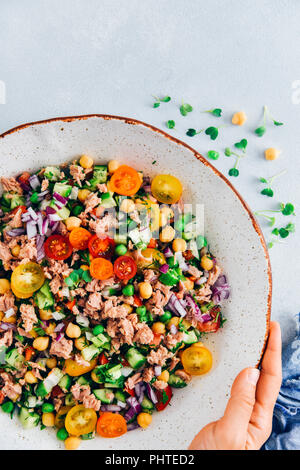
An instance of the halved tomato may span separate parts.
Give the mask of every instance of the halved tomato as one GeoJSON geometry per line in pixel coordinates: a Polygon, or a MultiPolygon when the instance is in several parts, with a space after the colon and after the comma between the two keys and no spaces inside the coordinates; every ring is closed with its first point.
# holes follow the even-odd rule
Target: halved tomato
{"type": "Polygon", "coordinates": [[[219,306],[214,306],[209,312],[212,318],[212,320],[203,323],[199,322],[198,321],[197,328],[199,331],[208,333],[211,332],[216,332],[220,328],[221,320],[221,311],[219,306]]]}
{"type": "Polygon", "coordinates": [[[80,250],[84,250],[88,248],[88,243],[92,235],[89,231],[81,227],[76,227],[78,228],[75,228],[70,232],[69,239],[70,242],[73,247],[80,250]]]}
{"type": "Polygon", "coordinates": [[[156,394],[158,401],[156,405],[155,404],[157,411],[161,411],[165,409],[169,403],[173,395],[171,387],[168,385],[165,389],[161,390],[156,390],[156,394]]]}
{"type": "Polygon", "coordinates": [[[98,257],[109,258],[112,256],[115,244],[114,240],[108,237],[104,239],[100,239],[96,234],[92,236],[91,237],[88,242],[88,248],[91,255],[96,258],[98,257]]]}
{"type": "Polygon", "coordinates": [[[65,423],[65,419],[67,414],[71,408],[71,406],[62,406],[56,414],[55,419],[55,427],[59,429],[63,428],[65,423]]]}
{"type": "Polygon", "coordinates": [[[97,415],[94,409],[87,408],[83,405],[76,405],[69,410],[66,416],[65,423],[65,427],[69,434],[73,436],[78,436],[89,433],[94,431],[97,421],[97,415]]]}
{"type": "Polygon", "coordinates": [[[153,178],[151,185],[151,191],[153,195],[159,202],[167,204],[173,204],[177,202],[180,198],[182,194],[183,189],[180,181],[175,177],[171,175],[165,174],[161,174],[163,175],[158,175],[153,178]]]}
{"type": "Polygon", "coordinates": [[[27,212],[27,207],[24,205],[20,205],[14,208],[14,209],[10,211],[10,214],[15,215],[21,208],[21,213],[23,213],[27,212]]]}
{"type": "Polygon", "coordinates": [[[134,260],[129,256],[124,255],[117,258],[114,263],[114,267],[113,267],[115,275],[120,279],[124,281],[128,281],[130,279],[134,277],[137,271],[137,266],[134,260]]]}
{"type": "Polygon", "coordinates": [[[12,273],[11,280],[11,287],[16,296],[20,298],[27,298],[31,296],[33,292],[39,289],[43,284],[45,279],[43,270],[39,264],[32,262],[21,264],[14,269],[12,273]]]}
{"type": "Polygon", "coordinates": [[[68,238],[58,234],[57,235],[53,235],[48,238],[45,243],[44,246],[45,253],[47,257],[56,260],[64,260],[71,256],[73,250],[68,238]]]}
{"type": "Polygon", "coordinates": [[[84,374],[94,369],[97,363],[97,359],[93,359],[89,362],[89,366],[82,365],[77,362],[74,360],[70,359],[66,359],[64,369],[66,373],[67,374],[73,377],[76,377],[84,374]]]}
{"type": "Polygon", "coordinates": [[[121,165],[113,174],[110,180],[109,185],[109,189],[121,195],[127,196],[131,196],[137,193],[141,185],[142,181],[137,171],[134,169],[126,165],[121,165]]]}
{"type": "Polygon", "coordinates": [[[201,343],[196,343],[191,346],[183,351],[180,356],[183,367],[186,372],[192,375],[202,375],[206,373],[211,369],[212,365],[212,355],[210,351],[201,343]]]}
{"type": "Polygon", "coordinates": [[[166,264],[166,260],[164,255],[158,250],[154,248],[147,248],[143,250],[142,249],[141,254],[142,256],[139,257],[137,261],[137,266],[139,270],[149,267],[151,267],[151,269],[158,270],[160,265],[166,264]]]}
{"type": "Polygon", "coordinates": [[[108,260],[104,258],[96,258],[94,259],[93,259],[90,265],[90,273],[93,278],[100,280],[104,280],[108,279],[113,276],[114,269],[112,263],[108,260]]]}
{"type": "Polygon", "coordinates": [[[100,436],[107,438],[113,438],[121,436],[127,432],[127,424],[123,416],[117,413],[108,412],[104,412],[99,418],[97,424],[97,431],[100,436]]]}
{"type": "Polygon", "coordinates": [[[30,177],[31,176],[29,172],[24,172],[16,179],[20,182],[18,183],[28,184],[28,181],[30,177]]]}

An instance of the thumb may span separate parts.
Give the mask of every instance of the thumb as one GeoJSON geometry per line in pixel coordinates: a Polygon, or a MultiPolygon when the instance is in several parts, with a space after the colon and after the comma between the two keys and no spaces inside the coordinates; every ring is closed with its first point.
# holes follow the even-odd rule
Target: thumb
{"type": "Polygon", "coordinates": [[[229,400],[222,420],[225,427],[230,426],[228,429],[234,429],[242,431],[246,431],[252,414],[255,401],[256,385],[259,378],[260,372],[257,368],[248,368],[243,370],[242,370],[236,378],[231,389],[231,396],[229,400]]]}

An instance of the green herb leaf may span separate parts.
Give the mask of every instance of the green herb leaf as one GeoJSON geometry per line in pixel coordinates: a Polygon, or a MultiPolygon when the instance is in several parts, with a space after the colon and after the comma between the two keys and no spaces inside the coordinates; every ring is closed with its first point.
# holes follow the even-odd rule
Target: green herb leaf
{"type": "Polygon", "coordinates": [[[285,204],[287,205],[281,204],[281,210],[282,214],[286,216],[290,215],[294,215],[294,208],[293,204],[289,203],[285,204]]]}
{"type": "Polygon", "coordinates": [[[153,108],[158,108],[160,106],[160,102],[156,102],[153,104],[153,108]]]}
{"type": "Polygon", "coordinates": [[[197,133],[195,129],[189,128],[187,132],[186,131],[186,135],[190,136],[191,137],[195,136],[197,133]]]}
{"type": "Polygon", "coordinates": [[[175,121],[173,120],[168,120],[166,124],[166,126],[170,129],[176,128],[175,127],[175,121]]]}
{"type": "Polygon", "coordinates": [[[261,181],[259,182],[266,183],[267,185],[268,181],[264,178],[260,178],[259,180],[261,181]]]}
{"type": "Polygon", "coordinates": [[[278,228],[274,228],[272,232],[272,234],[278,236],[279,234],[279,229],[278,228]]]}
{"type": "Polygon", "coordinates": [[[289,233],[289,231],[284,228],[280,228],[279,230],[279,234],[281,238],[285,238],[288,237],[289,233]]]}
{"type": "Polygon", "coordinates": [[[188,113],[193,111],[193,107],[189,104],[187,103],[183,103],[180,107],[180,113],[184,116],[186,116],[188,113]]]}
{"type": "Polygon", "coordinates": [[[160,101],[165,102],[169,102],[171,99],[171,97],[169,96],[165,96],[165,97],[160,100],[160,101]]]}
{"type": "Polygon", "coordinates": [[[205,131],[205,134],[210,136],[211,140],[216,140],[217,136],[218,138],[218,132],[219,134],[218,128],[214,127],[210,126],[212,127],[208,127],[205,131]]]}
{"type": "Polygon", "coordinates": [[[248,143],[247,139],[243,138],[245,139],[242,139],[241,141],[234,144],[236,148],[240,149],[245,153],[246,148],[248,143]]]}
{"type": "Polygon", "coordinates": [[[281,122],[273,120],[274,125],[277,126],[281,126],[284,124],[281,122]]]}

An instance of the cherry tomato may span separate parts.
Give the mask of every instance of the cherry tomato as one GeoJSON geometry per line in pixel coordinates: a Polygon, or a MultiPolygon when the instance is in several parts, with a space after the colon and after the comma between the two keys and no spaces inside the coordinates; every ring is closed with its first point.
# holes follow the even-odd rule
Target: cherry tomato
{"type": "Polygon", "coordinates": [[[167,204],[173,204],[177,202],[180,198],[182,194],[183,189],[180,181],[176,177],[166,174],[158,175],[153,178],[151,185],[151,191],[153,195],[159,202],[167,204]]]}
{"type": "Polygon", "coordinates": [[[0,392],[0,404],[2,404],[5,398],[5,396],[1,390],[0,392]]]}
{"type": "Polygon", "coordinates": [[[28,184],[28,181],[30,177],[31,176],[29,172],[24,172],[17,178],[19,182],[19,183],[28,184]]]}
{"type": "Polygon", "coordinates": [[[158,347],[162,340],[163,336],[162,334],[154,334],[154,336],[153,340],[150,345],[150,347],[158,347]]]}
{"type": "Polygon", "coordinates": [[[127,432],[127,424],[123,416],[117,413],[108,412],[104,412],[99,418],[97,424],[97,431],[100,436],[107,438],[113,438],[121,436],[127,432]]]}
{"type": "Polygon", "coordinates": [[[114,263],[114,272],[116,276],[120,279],[124,281],[128,281],[130,279],[134,277],[137,271],[137,266],[135,262],[131,257],[124,255],[117,258],[114,263]]]}
{"type": "Polygon", "coordinates": [[[14,208],[14,209],[10,211],[10,214],[15,215],[21,208],[21,213],[23,213],[27,212],[27,207],[23,205],[21,205],[14,208]]]}
{"type": "Polygon", "coordinates": [[[29,346],[26,346],[25,351],[25,359],[26,361],[30,361],[30,360],[33,355],[35,351],[33,347],[29,346]]]}
{"type": "Polygon", "coordinates": [[[73,250],[68,238],[57,234],[58,235],[53,235],[48,238],[45,243],[44,246],[45,253],[47,257],[56,260],[64,260],[71,256],[73,250]]]}
{"type": "Polygon", "coordinates": [[[157,241],[153,238],[151,238],[149,244],[148,243],[147,248],[154,248],[154,250],[157,246],[157,241]]]}
{"type": "Polygon", "coordinates": [[[66,414],[68,413],[68,411],[73,407],[69,406],[62,406],[56,414],[55,419],[55,427],[59,429],[63,428],[64,426],[66,414]]]}
{"type": "Polygon", "coordinates": [[[83,405],[76,405],[69,410],[66,416],[65,423],[65,427],[69,434],[73,436],[78,436],[89,433],[94,431],[97,421],[97,415],[94,409],[87,408],[83,405]]]}
{"type": "Polygon", "coordinates": [[[138,172],[134,169],[126,165],[121,165],[113,174],[110,180],[109,187],[110,190],[115,192],[120,195],[131,196],[136,194],[140,187],[142,182],[138,172]]]}
{"type": "Polygon", "coordinates": [[[220,307],[216,306],[209,311],[209,312],[212,318],[212,320],[204,323],[199,322],[197,325],[197,329],[202,332],[216,332],[220,328],[221,318],[220,307]]]}
{"type": "Polygon", "coordinates": [[[168,385],[165,389],[156,391],[156,394],[158,401],[156,405],[155,404],[157,411],[161,411],[165,409],[169,403],[173,395],[171,387],[168,385]]]}
{"type": "Polygon", "coordinates": [[[65,306],[70,310],[71,310],[71,312],[74,307],[76,303],[76,301],[74,298],[73,300],[66,302],[65,306]]]}
{"type": "Polygon", "coordinates": [[[60,386],[59,385],[55,385],[57,386],[54,386],[51,392],[51,398],[55,398],[63,394],[63,392],[60,386]]]}
{"type": "Polygon", "coordinates": [[[78,228],[75,228],[70,232],[69,239],[70,242],[73,247],[80,250],[84,250],[88,248],[88,242],[92,235],[89,231],[81,227],[76,227],[78,228]]]}
{"type": "Polygon", "coordinates": [[[101,353],[98,360],[99,364],[102,365],[107,364],[109,361],[105,355],[104,353],[101,353]]]}
{"type": "Polygon", "coordinates": [[[135,392],[134,389],[130,389],[126,387],[125,389],[125,393],[126,391],[130,396],[134,397],[135,396],[135,392]]]}
{"type": "Polygon", "coordinates": [[[140,305],[141,307],[143,303],[141,299],[135,294],[133,295],[134,299],[134,306],[139,307],[140,305]]]}
{"type": "Polygon", "coordinates": [[[92,256],[96,258],[99,257],[109,258],[112,256],[114,249],[115,244],[114,240],[113,240],[108,237],[104,239],[100,239],[96,234],[89,239],[88,246],[89,251],[92,256]]]}
{"type": "Polygon", "coordinates": [[[77,362],[74,360],[70,359],[66,359],[64,368],[66,373],[67,374],[73,377],[76,377],[84,374],[94,369],[97,363],[97,359],[93,359],[89,362],[89,366],[82,365],[77,362]]]}
{"type": "Polygon", "coordinates": [[[166,263],[166,260],[164,255],[158,250],[154,248],[145,248],[147,249],[141,251],[141,253],[142,257],[139,257],[137,261],[137,266],[139,270],[143,269],[151,265],[151,269],[158,270],[159,266],[157,265],[162,265],[166,263]]]}
{"type": "Polygon", "coordinates": [[[184,350],[181,354],[181,361],[183,365],[184,370],[188,373],[192,375],[202,375],[206,373],[211,369],[212,365],[212,355],[210,351],[205,347],[204,347],[202,343],[197,343],[184,350]]]}
{"type": "Polygon", "coordinates": [[[33,262],[30,262],[22,264],[22,263],[13,270],[11,278],[11,287],[16,296],[22,298],[27,298],[31,296],[33,292],[39,289],[43,284],[45,279],[43,270],[39,264],[33,262]]]}
{"type": "Polygon", "coordinates": [[[90,273],[93,278],[100,280],[104,280],[108,279],[113,276],[113,272],[114,272],[112,263],[108,260],[104,258],[97,258],[93,259],[90,265],[90,273]]]}

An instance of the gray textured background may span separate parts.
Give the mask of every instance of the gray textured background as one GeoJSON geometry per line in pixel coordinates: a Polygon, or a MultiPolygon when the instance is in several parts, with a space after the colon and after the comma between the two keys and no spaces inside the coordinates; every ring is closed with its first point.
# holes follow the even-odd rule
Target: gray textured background
{"type": "MultiPolygon", "coordinates": [[[[249,140],[247,158],[240,163],[241,176],[233,181],[252,209],[276,208],[276,202],[299,202],[300,148],[299,118],[300,104],[292,103],[293,83],[300,78],[300,3],[296,0],[171,0],[26,0],[11,0],[0,4],[0,80],[6,84],[6,104],[0,104],[0,132],[25,122],[45,119],[50,117],[94,113],[116,114],[140,119],[165,129],[165,120],[174,119],[177,127],[169,133],[186,141],[205,155],[209,149],[222,150],[245,136],[249,140]],[[221,130],[221,135],[215,143],[203,135],[192,138],[185,136],[185,130],[189,127],[201,128],[216,124],[219,120],[200,112],[213,107],[222,107],[224,111],[223,123],[229,124],[233,111],[244,109],[249,119],[243,128],[229,126],[221,130]],[[252,133],[260,122],[263,104],[268,104],[275,118],[284,122],[284,127],[270,128],[261,140],[252,133]],[[260,195],[259,176],[271,176],[285,168],[289,171],[277,183],[274,201],[260,195]],[[263,152],[269,145],[282,149],[282,156],[275,162],[264,162],[263,152]],[[151,94],[170,95],[173,101],[155,110],[152,106],[151,94]],[[192,104],[196,110],[187,117],[182,117],[177,109],[182,100],[192,104]]],[[[286,341],[294,328],[293,318],[299,309],[300,249],[298,232],[281,245],[277,245],[270,251],[274,277],[273,306],[272,318],[280,320],[286,341]]],[[[215,165],[226,174],[232,162],[222,155],[215,165]]],[[[270,230],[262,223],[267,239],[270,230]]],[[[282,226],[292,218],[282,218],[282,226]]]]}

